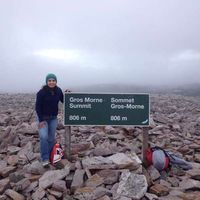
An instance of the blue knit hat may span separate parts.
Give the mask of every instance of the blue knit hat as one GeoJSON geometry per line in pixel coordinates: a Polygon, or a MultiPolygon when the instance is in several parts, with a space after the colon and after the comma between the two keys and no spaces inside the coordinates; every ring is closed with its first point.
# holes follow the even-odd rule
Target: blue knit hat
{"type": "Polygon", "coordinates": [[[57,78],[55,74],[51,73],[49,73],[46,77],[46,85],[49,79],[54,79],[57,83],[57,78]]]}

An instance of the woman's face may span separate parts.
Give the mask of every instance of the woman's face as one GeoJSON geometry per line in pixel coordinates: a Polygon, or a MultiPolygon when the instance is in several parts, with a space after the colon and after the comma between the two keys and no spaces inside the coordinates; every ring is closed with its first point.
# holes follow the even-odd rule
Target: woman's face
{"type": "Polygon", "coordinates": [[[54,79],[50,79],[47,81],[47,85],[51,88],[54,88],[56,85],[56,80],[54,79]]]}

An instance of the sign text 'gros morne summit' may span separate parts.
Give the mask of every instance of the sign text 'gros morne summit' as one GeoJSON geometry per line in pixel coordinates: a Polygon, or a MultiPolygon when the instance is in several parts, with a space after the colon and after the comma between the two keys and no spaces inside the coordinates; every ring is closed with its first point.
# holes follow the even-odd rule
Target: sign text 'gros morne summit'
{"type": "Polygon", "coordinates": [[[96,94],[92,93],[65,93],[64,114],[64,123],[66,126],[71,125],[128,125],[149,126],[149,94],[116,94],[100,93],[96,94]]]}

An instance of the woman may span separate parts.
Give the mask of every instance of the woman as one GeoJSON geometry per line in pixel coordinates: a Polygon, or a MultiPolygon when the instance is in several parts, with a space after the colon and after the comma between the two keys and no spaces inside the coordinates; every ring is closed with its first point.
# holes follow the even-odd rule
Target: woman
{"type": "Polygon", "coordinates": [[[42,164],[44,166],[48,166],[50,157],[50,153],[54,145],[55,141],[55,135],[58,121],[57,120],[58,108],[58,104],[60,100],[63,104],[63,93],[61,89],[57,86],[57,79],[55,74],[48,74],[46,77],[46,83],[47,84],[42,87],[37,94],[36,103],[35,107],[38,119],[38,124],[40,143],[40,149],[42,164]]]}

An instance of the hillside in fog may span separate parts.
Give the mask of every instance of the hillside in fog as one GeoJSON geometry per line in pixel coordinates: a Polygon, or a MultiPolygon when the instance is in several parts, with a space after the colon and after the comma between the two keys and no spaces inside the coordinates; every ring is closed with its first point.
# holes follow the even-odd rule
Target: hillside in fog
{"type": "Polygon", "coordinates": [[[74,87],[73,86],[72,91],[74,90],[76,92],[106,92],[133,93],[144,93],[163,94],[167,94],[165,93],[172,94],[178,94],[188,96],[200,96],[200,84],[191,84],[179,86],[173,86],[175,87],[169,86],[161,86],[163,87],[157,86],[141,86],[137,85],[119,84],[93,84],[95,85],[74,87]]]}

